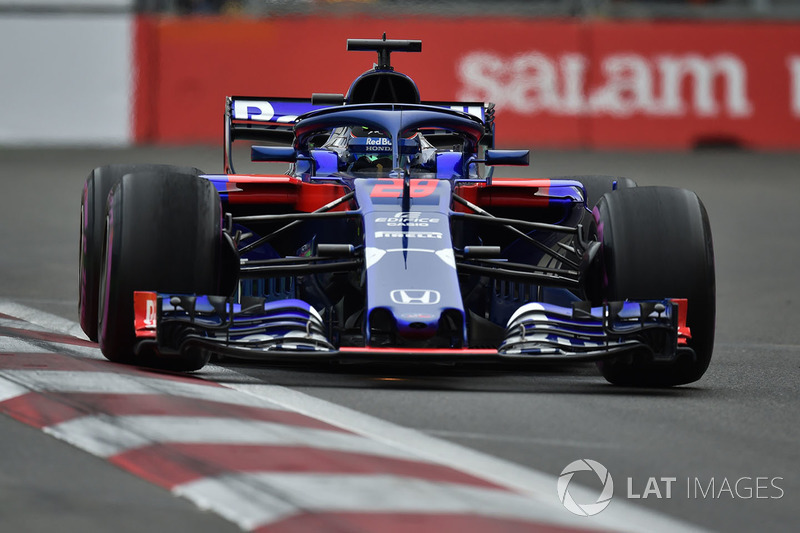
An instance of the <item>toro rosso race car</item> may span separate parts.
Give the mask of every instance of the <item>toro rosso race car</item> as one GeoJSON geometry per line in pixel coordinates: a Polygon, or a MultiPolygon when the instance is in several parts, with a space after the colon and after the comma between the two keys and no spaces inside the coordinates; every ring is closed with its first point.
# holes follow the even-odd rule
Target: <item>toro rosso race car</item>
{"type": "Polygon", "coordinates": [[[712,354],[715,323],[715,278],[712,242],[706,210],[694,192],[666,187],[638,187],[631,179],[597,175],[536,179],[494,177],[495,165],[528,165],[529,151],[495,149],[494,105],[477,102],[422,102],[416,83],[390,66],[391,52],[421,52],[421,41],[385,40],[348,40],[348,50],[377,51],[378,63],[354,81],[345,95],[315,94],[311,99],[228,97],[225,106],[224,174],[206,174],[195,168],[160,165],[113,165],[96,168],[87,179],[82,198],[80,256],[80,316],[82,328],[109,360],[185,372],[203,367],[212,355],[262,361],[410,362],[452,364],[475,362],[529,364],[595,360],[605,378],[615,384],[669,386],[697,381],[706,370],[712,354]],[[252,162],[287,162],[290,170],[282,175],[238,174],[234,169],[232,144],[249,140],[252,162]]]}

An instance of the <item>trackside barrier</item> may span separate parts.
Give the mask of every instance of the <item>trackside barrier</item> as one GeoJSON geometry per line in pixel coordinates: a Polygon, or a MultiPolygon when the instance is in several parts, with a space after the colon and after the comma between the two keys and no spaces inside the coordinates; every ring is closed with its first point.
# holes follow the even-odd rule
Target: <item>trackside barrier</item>
{"type": "Polygon", "coordinates": [[[608,149],[688,149],[699,145],[724,144],[771,150],[800,148],[800,23],[760,22],[579,21],[500,18],[417,18],[325,17],[301,16],[254,19],[203,17],[177,18],[139,15],[136,22],[134,51],[136,79],[134,138],[139,143],[219,143],[225,95],[310,96],[312,92],[345,92],[354,77],[367,69],[374,59],[370,55],[345,51],[346,38],[373,38],[385,32],[389,38],[422,39],[422,54],[393,54],[393,66],[415,79],[425,100],[483,100],[497,103],[499,145],[608,149]]]}

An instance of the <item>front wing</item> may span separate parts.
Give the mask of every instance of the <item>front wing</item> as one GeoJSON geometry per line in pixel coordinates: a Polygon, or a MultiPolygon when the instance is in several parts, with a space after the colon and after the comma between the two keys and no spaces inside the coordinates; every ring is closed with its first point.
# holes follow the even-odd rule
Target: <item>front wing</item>
{"type": "Polygon", "coordinates": [[[193,349],[203,349],[219,355],[246,360],[296,362],[318,361],[408,363],[518,363],[535,364],[574,361],[595,361],[627,354],[657,362],[671,362],[680,355],[695,356],[687,344],[692,335],[686,324],[687,302],[684,298],[637,302],[612,302],[592,308],[588,302],[575,302],[570,308],[539,302],[523,305],[513,315],[507,325],[504,339],[498,348],[432,348],[335,346],[330,340],[333,336],[316,310],[307,303],[296,299],[268,301],[262,298],[246,297],[239,304],[226,297],[160,294],[153,292],[136,292],[134,300],[137,350],[154,349],[160,356],[167,357],[193,349]]]}

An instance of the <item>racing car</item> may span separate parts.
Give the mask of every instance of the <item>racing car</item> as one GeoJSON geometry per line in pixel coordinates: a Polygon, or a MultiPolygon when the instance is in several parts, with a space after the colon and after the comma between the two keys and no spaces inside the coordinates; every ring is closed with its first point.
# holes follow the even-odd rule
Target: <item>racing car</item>
{"type": "Polygon", "coordinates": [[[177,371],[200,370],[213,356],[267,362],[344,362],[531,365],[575,361],[595,362],[609,383],[638,386],[673,386],[697,381],[707,369],[713,352],[715,321],[715,273],[709,218],[701,200],[691,191],[667,187],[640,187],[630,178],[593,175],[527,179],[494,177],[494,166],[529,164],[529,150],[495,149],[495,112],[491,103],[423,101],[414,80],[391,67],[392,52],[421,52],[421,41],[383,39],[348,39],[347,50],[377,52],[377,64],[356,78],[345,94],[314,94],[310,99],[231,96],[225,101],[223,174],[209,174],[192,167],[148,164],[102,166],[93,170],[85,183],[81,205],[79,305],[81,327],[111,361],[177,371]],[[278,175],[235,172],[233,144],[249,146],[251,162],[284,162],[289,170],[278,175]]]}

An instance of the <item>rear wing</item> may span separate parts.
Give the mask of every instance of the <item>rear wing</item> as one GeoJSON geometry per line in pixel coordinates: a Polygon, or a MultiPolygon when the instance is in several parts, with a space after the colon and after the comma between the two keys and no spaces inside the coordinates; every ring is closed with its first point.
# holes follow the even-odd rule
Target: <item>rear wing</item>
{"type": "MultiPolygon", "coordinates": [[[[299,116],[312,111],[342,105],[344,99],[339,95],[316,95],[311,99],[233,96],[226,99],[224,142],[224,167],[227,174],[234,173],[231,157],[232,141],[241,140],[262,141],[285,145],[291,145],[294,139],[293,127],[299,116]],[[340,98],[337,103],[335,96],[340,98]]],[[[486,135],[482,143],[490,148],[494,147],[494,104],[479,102],[422,101],[422,104],[464,112],[480,119],[486,126],[486,135]]]]}

